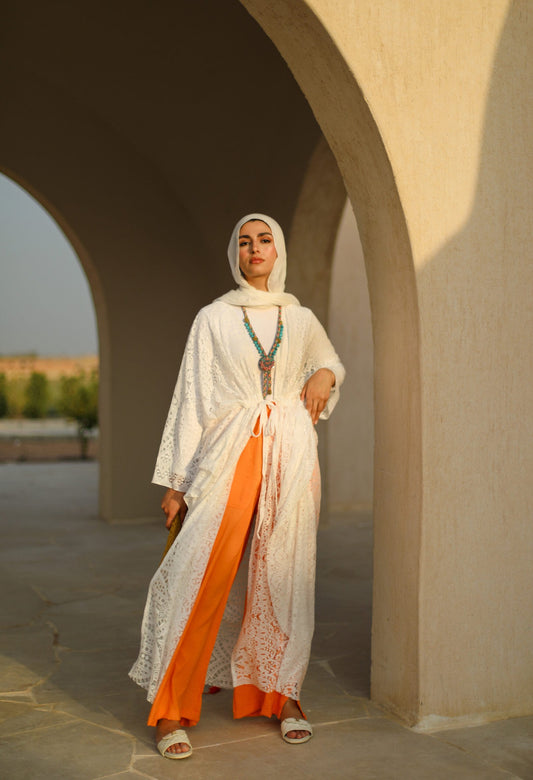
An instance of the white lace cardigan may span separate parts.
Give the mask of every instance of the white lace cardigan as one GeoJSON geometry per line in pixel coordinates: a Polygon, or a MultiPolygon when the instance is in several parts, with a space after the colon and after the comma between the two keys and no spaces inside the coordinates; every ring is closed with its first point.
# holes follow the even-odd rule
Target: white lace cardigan
{"type": "Polygon", "coordinates": [[[241,308],[217,300],[199,311],[190,332],[162,439],[153,480],[157,484],[184,491],[188,512],[182,531],[151,581],[143,620],[140,654],[129,675],[148,691],[148,701],[153,701],[193,607],[225,508],[236,463],[259,417],[263,432],[263,476],[254,532],[249,545],[249,566],[241,566],[226,609],[208,671],[207,682],[224,687],[252,684],[267,692],[275,691],[296,699],[307,667],[314,624],[315,551],[320,492],[315,429],[300,397],[303,384],[321,366],[333,370],[337,381],[321,417],[327,419],[336,403],[345,371],[320,323],[310,310],[293,304],[282,308],[284,331],[273,374],[273,395],[262,399],[258,354],[245,328],[241,308]],[[247,574],[248,578],[247,619],[242,620],[247,574]]]}

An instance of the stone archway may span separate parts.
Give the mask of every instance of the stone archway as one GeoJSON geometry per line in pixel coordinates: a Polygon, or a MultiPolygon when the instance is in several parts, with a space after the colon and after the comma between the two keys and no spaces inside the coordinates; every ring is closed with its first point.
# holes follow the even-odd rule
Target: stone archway
{"type": "Polygon", "coordinates": [[[109,350],[109,329],[106,299],[103,290],[99,272],[91,257],[89,252],[75,230],[60,209],[40,190],[22,174],[4,165],[0,165],[0,172],[17,184],[37,201],[46,211],[55,222],[70,244],[80,264],[88,283],[90,297],[94,308],[98,343],[98,356],[100,381],[103,372],[104,380],[99,382],[99,428],[105,432],[103,438],[105,447],[105,434],[109,426],[109,406],[107,388],[107,379],[110,359],[109,350]]]}
{"type": "Polygon", "coordinates": [[[278,0],[267,5],[256,0],[240,0],[281,52],[310,104],[340,168],[360,229],[371,301],[375,355],[375,401],[374,522],[375,534],[372,695],[414,723],[418,706],[418,617],[421,502],[421,400],[420,387],[418,306],[411,247],[402,206],[385,146],[360,85],[324,24],[308,2],[285,3],[278,0]]]}
{"type": "Polygon", "coordinates": [[[99,272],[90,255],[75,231],[63,214],[49,198],[17,171],[0,164],[0,172],[17,184],[29,194],[44,208],[57,224],[68,240],[75,252],[88,282],[92,301],[95,309],[99,344],[99,348],[106,344],[107,337],[106,331],[107,325],[107,317],[106,304],[102,289],[99,272]]]}
{"type": "Polygon", "coordinates": [[[72,227],[97,268],[106,304],[109,339],[102,366],[108,377],[105,405],[112,423],[102,442],[101,512],[109,520],[145,519],[157,513],[157,498],[148,483],[184,337],[199,306],[227,289],[224,248],[229,224],[252,206],[290,226],[310,158],[322,132],[335,157],[360,227],[370,293],[375,351],[375,546],[373,696],[411,721],[530,711],[531,621],[519,601],[530,587],[526,540],[531,539],[531,432],[527,412],[531,407],[529,323],[531,309],[528,216],[530,208],[528,71],[524,69],[531,33],[522,3],[508,0],[466,6],[460,15],[448,1],[373,0],[333,3],[326,0],[242,0],[155,4],[93,4],[84,9],[82,25],[77,4],[8,2],[0,60],[0,92],[4,111],[0,131],[0,164],[55,209],[60,224],[72,227]],[[252,128],[236,111],[237,90],[247,102],[259,94],[270,102],[252,128]],[[262,167],[259,179],[249,173],[260,149],[262,167]]]}
{"type": "Polygon", "coordinates": [[[289,264],[287,285],[321,320],[345,363],[348,373],[343,392],[343,402],[327,424],[323,435],[319,433],[319,445],[322,480],[322,504],[324,511],[371,511],[373,472],[373,350],[366,274],[357,226],[335,158],[325,139],[321,136],[310,159],[296,205],[289,235],[289,264]],[[348,338],[348,331],[354,336],[354,342],[348,338]]]}

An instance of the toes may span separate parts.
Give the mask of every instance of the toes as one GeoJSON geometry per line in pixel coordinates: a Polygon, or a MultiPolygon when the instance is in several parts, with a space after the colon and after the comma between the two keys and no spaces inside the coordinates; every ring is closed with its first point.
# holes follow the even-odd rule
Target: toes
{"type": "Polygon", "coordinates": [[[165,752],[170,753],[180,753],[187,752],[189,748],[185,743],[177,743],[175,744],[170,746],[165,752]]]}
{"type": "Polygon", "coordinates": [[[291,731],[287,733],[287,737],[290,739],[302,739],[306,737],[310,732],[301,730],[303,731],[291,731]]]}

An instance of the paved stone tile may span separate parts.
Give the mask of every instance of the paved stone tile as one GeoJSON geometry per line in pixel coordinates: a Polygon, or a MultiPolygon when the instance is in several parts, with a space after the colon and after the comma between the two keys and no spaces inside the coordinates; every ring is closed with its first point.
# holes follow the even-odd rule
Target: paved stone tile
{"type": "Polygon", "coordinates": [[[105,730],[86,723],[74,722],[48,728],[44,728],[2,739],[0,745],[2,756],[0,765],[3,777],[13,780],[47,779],[54,780],[93,780],[97,777],[129,769],[133,747],[133,741],[129,736],[105,730]]]}
{"type": "MultiPolygon", "coordinates": [[[[193,741],[194,751],[193,756],[180,762],[179,777],[200,780],[218,778],[254,778],[254,780],[289,776],[298,780],[332,778],[351,780],[487,780],[510,780],[509,773],[491,767],[453,747],[414,733],[387,719],[358,719],[334,724],[317,725],[315,729],[315,736],[308,744],[300,746],[284,744],[277,730],[271,735],[252,740],[229,743],[203,748],[197,746],[193,729],[190,735],[193,741]]],[[[176,777],[176,769],[169,760],[155,756],[151,758],[137,758],[134,762],[135,769],[159,779],[176,777]]]]}
{"type": "Polygon", "coordinates": [[[5,727],[6,722],[10,721],[11,719],[23,716],[29,712],[33,711],[34,706],[33,702],[28,701],[0,699],[0,735],[5,727]]]}
{"type": "Polygon", "coordinates": [[[331,660],[326,659],[319,661],[311,661],[302,691],[302,705],[308,719],[312,722],[321,722],[333,720],[341,720],[369,716],[369,702],[367,698],[354,696],[344,690],[341,679],[336,675],[331,665],[331,660]]]}
{"type": "Polygon", "coordinates": [[[471,754],[479,756],[490,765],[498,766],[525,780],[533,780],[533,716],[531,717],[515,718],[466,729],[456,729],[433,734],[436,738],[443,742],[457,746],[471,754]]]}
{"type": "Polygon", "coordinates": [[[50,607],[47,611],[47,617],[57,628],[61,646],[77,651],[87,652],[91,650],[109,648],[119,649],[124,641],[133,641],[139,637],[139,628],[133,623],[137,611],[132,609],[131,601],[123,598],[120,593],[103,593],[91,597],[73,600],[73,601],[50,607]]]}
{"type": "Polygon", "coordinates": [[[52,673],[56,665],[56,657],[53,644],[54,638],[53,627],[39,624],[19,627],[8,630],[3,630],[0,640],[0,651],[2,655],[2,662],[0,666],[0,693],[28,690],[52,673]],[[37,653],[36,648],[41,649],[37,653]]]}
{"type": "Polygon", "coordinates": [[[127,771],[114,774],[107,774],[98,778],[94,778],[94,780],[140,780],[140,778],[144,778],[144,780],[151,780],[148,775],[141,775],[135,771],[127,771]]]}
{"type": "Polygon", "coordinates": [[[65,713],[58,713],[48,709],[39,709],[32,703],[23,704],[16,702],[5,702],[0,702],[0,738],[5,739],[16,736],[21,736],[26,733],[30,733],[71,723],[76,719],[65,713]]]}
{"type": "Polygon", "coordinates": [[[156,526],[108,526],[96,517],[96,465],[90,464],[0,465],[0,515],[4,520],[4,542],[0,549],[0,591],[4,595],[0,623],[0,777],[12,780],[86,780],[118,778],[226,778],[244,780],[276,777],[381,780],[507,780],[513,777],[533,780],[528,736],[531,720],[523,719],[433,734],[416,734],[386,716],[368,700],[371,597],[371,530],[368,523],[349,518],[335,518],[320,528],[317,588],[317,626],[309,669],[302,695],[303,706],[315,728],[316,737],[303,747],[283,744],[276,719],[257,718],[233,721],[231,691],[205,697],[201,723],[189,732],[195,747],[194,757],[176,763],[159,757],[153,744],[154,730],[145,725],[149,707],[144,692],[126,677],[137,652],[141,617],[148,583],[158,561],[166,535],[156,526]]]}
{"type": "Polygon", "coordinates": [[[8,571],[2,567],[0,575],[0,588],[2,595],[0,606],[0,631],[4,632],[8,629],[26,624],[36,617],[43,608],[43,600],[28,584],[17,580],[17,575],[15,571],[8,571]]]}
{"type": "Polygon", "coordinates": [[[135,771],[127,771],[114,774],[107,774],[98,778],[94,778],[94,780],[129,780],[127,779],[136,780],[140,780],[140,778],[144,778],[144,780],[150,780],[149,776],[145,775],[141,775],[135,771]]]}

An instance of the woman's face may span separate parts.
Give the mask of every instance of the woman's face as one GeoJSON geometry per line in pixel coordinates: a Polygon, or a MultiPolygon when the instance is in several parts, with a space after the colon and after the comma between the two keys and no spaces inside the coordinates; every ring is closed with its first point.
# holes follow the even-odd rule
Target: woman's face
{"type": "Polygon", "coordinates": [[[268,291],[267,282],[277,257],[277,253],[272,233],[269,226],[265,222],[258,220],[254,220],[245,223],[240,229],[239,236],[239,266],[248,283],[257,289],[268,291]]]}

